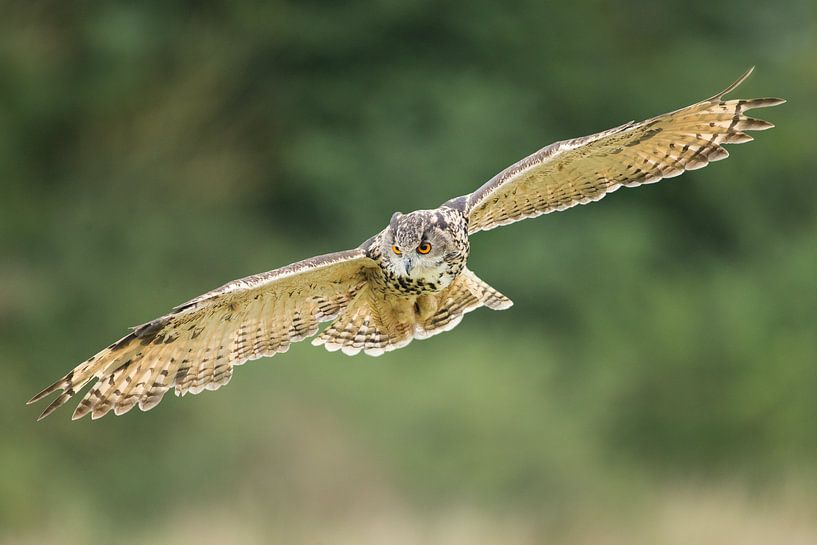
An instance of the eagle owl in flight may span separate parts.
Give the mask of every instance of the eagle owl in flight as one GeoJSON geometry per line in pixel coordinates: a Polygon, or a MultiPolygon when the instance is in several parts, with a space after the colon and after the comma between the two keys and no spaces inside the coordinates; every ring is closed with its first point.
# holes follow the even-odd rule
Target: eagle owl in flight
{"type": "Polygon", "coordinates": [[[90,413],[95,420],[112,410],[119,416],[137,405],[144,411],[154,407],[172,386],[178,395],[216,389],[230,381],[234,367],[247,361],[288,351],[290,344],[317,335],[311,343],[352,355],[361,352],[374,357],[455,327],[466,313],[482,306],[495,310],[508,309],[513,302],[467,269],[470,235],[506,224],[598,200],[617,189],[651,183],[696,169],[729,156],[722,144],[738,144],[753,140],[745,131],[770,129],[773,124],[744,115],[747,110],[780,105],[783,99],[771,98],[725,100],[724,96],[749,77],[751,69],[736,82],[711,98],[681,109],[640,122],[632,122],[592,135],[551,144],[505,169],[473,193],[449,200],[436,209],[393,214],[389,226],[356,248],[311,258],[279,269],[236,280],[178,306],[169,313],[140,326],[84,362],[28,401],[33,403],[60,389],[60,395],[41,413],[42,420],[93,380],[97,381],[74,410],[74,420],[90,413]],[[321,322],[331,323],[319,333],[321,322]]]}

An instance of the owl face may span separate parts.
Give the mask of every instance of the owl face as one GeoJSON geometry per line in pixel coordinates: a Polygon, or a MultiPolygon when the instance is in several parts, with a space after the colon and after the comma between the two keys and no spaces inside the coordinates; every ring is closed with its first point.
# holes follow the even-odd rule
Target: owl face
{"type": "Polygon", "coordinates": [[[386,262],[391,273],[399,277],[434,285],[440,288],[445,287],[460,271],[468,252],[468,236],[457,236],[458,231],[466,234],[465,219],[458,215],[446,215],[437,210],[422,210],[407,214],[395,213],[385,233],[381,254],[386,262]]]}

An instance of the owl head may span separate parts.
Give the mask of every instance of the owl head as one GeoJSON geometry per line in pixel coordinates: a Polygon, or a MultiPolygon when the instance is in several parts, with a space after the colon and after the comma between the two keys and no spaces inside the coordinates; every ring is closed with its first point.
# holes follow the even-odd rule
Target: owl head
{"type": "Polygon", "coordinates": [[[446,286],[461,270],[469,249],[466,220],[460,213],[438,210],[420,210],[405,214],[398,212],[393,215],[382,239],[381,253],[388,268],[396,276],[433,284],[440,288],[446,286]]]}

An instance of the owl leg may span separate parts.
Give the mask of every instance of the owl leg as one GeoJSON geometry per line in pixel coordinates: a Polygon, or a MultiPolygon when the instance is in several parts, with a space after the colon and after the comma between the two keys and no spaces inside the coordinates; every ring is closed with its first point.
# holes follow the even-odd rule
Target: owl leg
{"type": "Polygon", "coordinates": [[[426,307],[420,306],[420,310],[427,310],[430,314],[421,320],[422,313],[418,311],[418,319],[415,337],[424,338],[452,329],[460,322],[464,314],[482,306],[497,310],[503,310],[512,306],[512,301],[480,279],[468,269],[464,269],[462,273],[449,287],[437,294],[429,295],[434,298],[434,305],[425,303],[426,307]]]}
{"type": "Polygon", "coordinates": [[[417,297],[414,304],[414,309],[416,320],[421,323],[426,321],[438,311],[438,298],[436,294],[425,294],[417,297]]]}

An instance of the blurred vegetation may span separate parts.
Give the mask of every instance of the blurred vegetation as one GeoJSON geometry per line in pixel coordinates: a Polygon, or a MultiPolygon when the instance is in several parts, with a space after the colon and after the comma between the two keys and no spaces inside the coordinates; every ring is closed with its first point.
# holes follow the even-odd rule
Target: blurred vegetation
{"type": "Polygon", "coordinates": [[[632,543],[630,535],[656,543],[817,542],[817,425],[817,159],[813,150],[817,107],[817,7],[812,0],[695,2],[397,2],[275,2],[3,2],[0,29],[0,357],[5,375],[0,384],[0,543],[107,543],[112,542],[539,543],[546,535],[576,543],[632,543]],[[750,144],[730,147],[732,159],[655,186],[617,193],[601,203],[478,235],[473,241],[470,268],[517,302],[509,312],[477,311],[453,331],[377,359],[330,354],[303,343],[283,356],[242,367],[226,389],[178,402],[170,396],[152,412],[70,423],[68,408],[39,424],[24,400],[131,326],[232,278],[282,266],[299,258],[355,246],[384,226],[393,211],[427,208],[474,189],[506,165],[551,142],[667,111],[716,93],[755,63],[759,69],[735,96],[783,96],[789,104],[759,114],[779,125],[750,144]]]}

